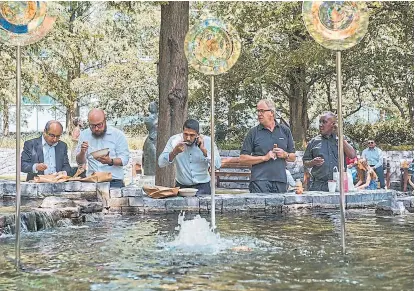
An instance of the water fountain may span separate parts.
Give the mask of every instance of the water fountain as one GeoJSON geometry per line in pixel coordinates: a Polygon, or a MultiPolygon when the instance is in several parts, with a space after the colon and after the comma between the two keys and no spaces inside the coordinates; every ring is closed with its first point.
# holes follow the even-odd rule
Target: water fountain
{"type": "MultiPolygon", "coordinates": [[[[161,201],[144,197],[137,188],[127,187],[113,192],[97,184],[95,191],[111,203],[119,203],[120,213],[134,210],[135,216],[106,215],[102,216],[87,216],[82,227],[73,226],[65,219],[58,223],[46,225],[46,229],[39,232],[22,232],[22,255],[25,272],[18,272],[5,256],[0,257],[0,289],[11,290],[27,290],[36,288],[68,290],[278,290],[298,289],[302,290],[335,289],[348,290],[389,289],[404,290],[413,288],[413,215],[396,216],[375,215],[373,210],[348,210],[348,235],[350,239],[347,256],[338,250],[339,240],[345,222],[340,219],[338,194],[326,195],[322,193],[273,195],[221,195],[216,204],[214,192],[209,204],[206,198],[173,198],[161,201]],[[177,228],[177,210],[188,207],[198,214],[187,220],[180,214],[177,228]],[[220,208],[217,232],[211,231],[216,225],[213,215],[210,227],[206,218],[220,208]],[[321,206],[319,210],[309,210],[316,206],[321,206]],[[321,210],[330,205],[331,209],[321,210]]],[[[346,198],[347,208],[362,208],[382,200],[390,204],[394,195],[391,191],[348,194],[346,198]]],[[[81,191],[78,182],[64,185],[23,185],[33,192],[44,195],[49,187],[47,194],[71,195],[55,189],[81,191]]],[[[1,235],[0,240],[1,247],[5,255],[13,253],[13,235],[1,235]]],[[[396,207],[402,212],[402,204],[398,203],[396,207]]],[[[33,219],[32,214],[27,214],[28,220],[33,219]]]]}

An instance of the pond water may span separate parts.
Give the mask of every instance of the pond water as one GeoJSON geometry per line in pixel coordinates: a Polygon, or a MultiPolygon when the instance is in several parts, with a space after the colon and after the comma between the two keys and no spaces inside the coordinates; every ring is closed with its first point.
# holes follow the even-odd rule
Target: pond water
{"type": "MultiPolygon", "coordinates": [[[[414,290],[414,265],[413,216],[388,217],[378,216],[371,211],[356,211],[348,210],[346,230],[347,255],[343,255],[341,251],[339,211],[282,215],[258,213],[245,213],[217,215],[217,233],[221,247],[181,248],[177,246],[177,232],[178,215],[106,216],[91,221],[80,226],[68,226],[32,233],[22,234],[21,260],[24,271],[16,272],[12,260],[14,256],[14,236],[0,236],[0,290],[224,290],[228,291],[237,290],[414,290]]],[[[186,220],[192,219],[195,214],[186,214],[186,220]]],[[[201,216],[209,220],[209,214],[201,216]]]]}

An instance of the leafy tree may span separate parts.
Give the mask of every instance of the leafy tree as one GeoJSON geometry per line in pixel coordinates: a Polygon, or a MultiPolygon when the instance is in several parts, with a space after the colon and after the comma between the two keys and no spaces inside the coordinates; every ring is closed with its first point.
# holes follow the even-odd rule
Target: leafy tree
{"type": "Polygon", "coordinates": [[[145,111],[148,103],[157,99],[158,92],[157,83],[157,68],[156,61],[158,57],[158,41],[160,21],[160,7],[148,2],[109,2],[105,10],[100,13],[101,17],[95,25],[94,32],[101,36],[96,51],[98,63],[91,71],[74,80],[73,84],[81,98],[88,100],[96,98],[96,105],[105,110],[109,118],[114,118],[132,115],[145,111]]]}
{"type": "Polygon", "coordinates": [[[32,46],[31,59],[38,67],[37,82],[38,80],[39,90],[50,96],[62,104],[66,107],[66,122],[68,132],[72,129],[72,121],[75,116],[79,115],[79,96],[72,86],[72,82],[91,68],[88,64],[96,63],[95,53],[96,45],[99,36],[91,33],[90,28],[94,20],[93,13],[99,7],[98,3],[94,5],[90,2],[49,2],[48,7],[52,12],[58,16],[53,30],[42,41],[32,46]]]}

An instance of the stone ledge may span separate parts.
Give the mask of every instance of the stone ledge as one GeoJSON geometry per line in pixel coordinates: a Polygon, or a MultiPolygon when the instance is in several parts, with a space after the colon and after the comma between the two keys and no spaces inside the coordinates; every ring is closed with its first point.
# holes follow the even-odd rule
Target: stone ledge
{"type": "MultiPolygon", "coordinates": [[[[172,197],[164,199],[153,199],[143,194],[142,187],[132,186],[116,189],[110,189],[109,183],[92,183],[70,182],[68,184],[64,183],[48,184],[22,183],[26,192],[30,192],[30,198],[38,198],[50,196],[54,196],[76,200],[100,201],[107,212],[116,213],[172,212],[180,211],[205,212],[211,212],[211,195],[192,197],[172,197]],[[70,189],[85,189],[85,191],[67,191],[70,189]]],[[[298,209],[329,208],[339,209],[339,193],[333,193],[310,191],[299,195],[292,193],[277,194],[263,193],[229,194],[220,194],[215,196],[215,212],[222,213],[232,211],[270,211],[275,212],[292,211],[298,209]]],[[[351,192],[347,193],[345,198],[346,208],[365,208],[378,206],[380,201],[395,201],[397,197],[395,190],[380,190],[351,192]]],[[[15,182],[6,181],[0,181],[0,192],[4,197],[13,196],[15,189],[15,182]]],[[[407,210],[413,212],[413,197],[399,197],[407,210]]],[[[102,207],[97,205],[85,208],[96,210],[102,207]]]]}
{"type": "MultiPolygon", "coordinates": [[[[95,193],[99,190],[104,191],[107,187],[109,190],[109,182],[99,183],[91,183],[76,181],[70,181],[62,183],[41,183],[25,182],[21,182],[21,197],[30,198],[42,198],[53,195],[57,193],[72,192],[95,192],[95,193]]],[[[9,196],[11,197],[16,196],[16,184],[14,181],[0,180],[0,197],[9,196]]]]}

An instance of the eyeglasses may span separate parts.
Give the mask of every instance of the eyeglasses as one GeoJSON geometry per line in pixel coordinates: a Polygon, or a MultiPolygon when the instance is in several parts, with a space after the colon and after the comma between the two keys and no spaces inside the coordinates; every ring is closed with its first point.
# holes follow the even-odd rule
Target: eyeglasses
{"type": "Polygon", "coordinates": [[[61,138],[61,135],[55,135],[50,133],[46,133],[49,137],[59,139],[61,138]]]}
{"type": "Polygon", "coordinates": [[[270,109],[258,109],[257,112],[257,114],[264,114],[266,112],[273,111],[270,109]]]}
{"type": "Polygon", "coordinates": [[[374,144],[376,142],[372,141],[369,141],[368,144],[374,144]]]}
{"type": "Polygon", "coordinates": [[[91,130],[95,128],[101,129],[104,125],[104,122],[101,122],[97,124],[89,124],[89,126],[91,130]]]}

